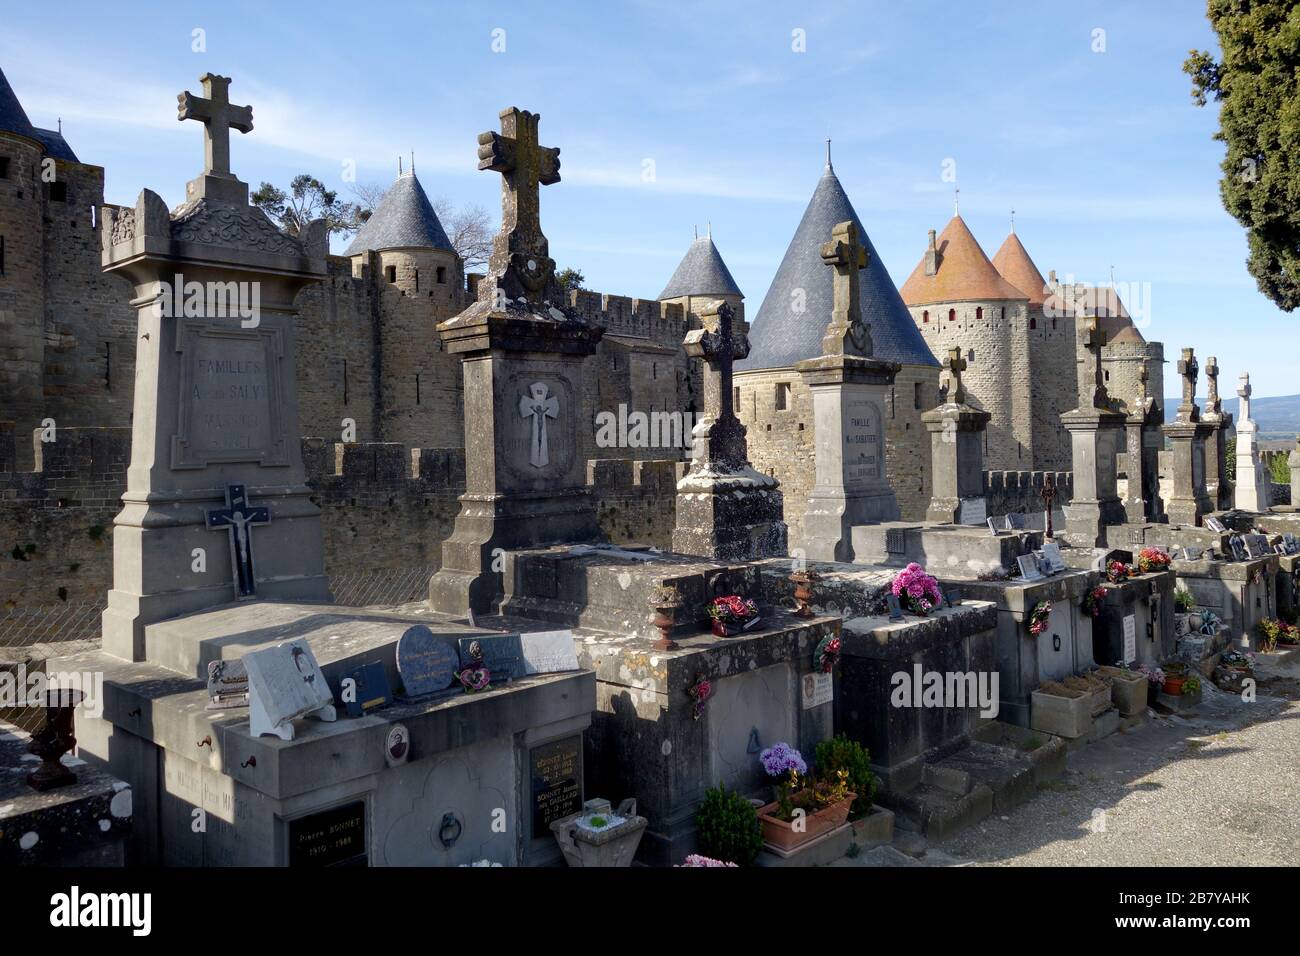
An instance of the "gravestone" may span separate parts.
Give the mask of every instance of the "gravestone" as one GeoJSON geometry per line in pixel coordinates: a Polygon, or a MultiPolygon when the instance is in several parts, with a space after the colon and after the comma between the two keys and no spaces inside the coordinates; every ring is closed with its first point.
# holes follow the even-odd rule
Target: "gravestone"
{"type": "Polygon", "coordinates": [[[832,316],[823,339],[821,356],[797,363],[796,368],[810,388],[813,400],[815,476],[805,515],[803,548],[809,559],[853,561],[851,530],[854,525],[896,520],[900,511],[885,473],[885,395],[901,365],[874,358],[869,325],[862,321],[860,302],[860,271],[866,267],[869,253],[859,240],[854,222],[837,223],[821,251],[823,262],[834,271],[832,316]]]}
{"type": "Polygon", "coordinates": [[[579,432],[585,357],[593,355],[603,332],[566,304],[540,223],[538,187],[560,181],[559,149],[538,145],[539,115],[512,108],[500,112],[502,133],[488,132],[479,135],[479,169],[502,173],[502,228],[495,238],[486,276],[478,282],[478,301],[438,327],[447,352],[461,356],[466,408],[474,411],[465,417],[466,488],[451,536],[444,543],[441,569],[429,580],[429,608],[455,614],[496,612],[504,590],[496,556],[503,550],[542,545],[603,540],[587,485],[579,432]]]}
{"type": "Polygon", "coordinates": [[[967,524],[983,524],[987,519],[987,506],[983,485],[983,450],[984,432],[992,414],[967,405],[961,374],[967,365],[960,348],[952,348],[944,365],[950,375],[946,399],[941,405],[924,413],[921,418],[931,436],[932,468],[932,496],[926,514],[926,521],[967,524]]]}
{"type": "Polygon", "coordinates": [[[1123,502],[1128,523],[1158,522],[1165,519],[1163,503],[1159,491],[1159,452],[1164,445],[1160,429],[1162,412],[1154,397],[1148,396],[1149,360],[1143,359],[1139,374],[1138,391],[1126,421],[1127,443],[1127,482],[1125,498],[1123,502]]]}
{"type": "Polygon", "coordinates": [[[1208,495],[1216,511],[1233,508],[1234,490],[1227,471],[1226,444],[1229,429],[1233,422],[1233,415],[1224,411],[1218,388],[1219,367],[1215,356],[1209,356],[1204,367],[1207,385],[1206,405],[1201,419],[1212,428],[1206,438],[1206,479],[1208,495]]]}
{"type": "Polygon", "coordinates": [[[580,669],[575,650],[572,630],[553,631],[524,633],[520,635],[521,657],[524,674],[529,675],[563,672],[580,669]]]}
{"type": "Polygon", "coordinates": [[[248,653],[242,657],[248,676],[250,733],[254,738],[271,733],[285,740],[295,739],[294,719],[312,716],[329,723],[337,719],[333,696],[327,681],[308,644],[300,639],[248,653]]]}
{"type": "Polygon", "coordinates": [[[523,653],[520,634],[509,634],[459,639],[459,649],[460,665],[464,667],[475,661],[480,661],[489,671],[492,680],[513,680],[524,676],[523,653]]]}
{"type": "Polygon", "coordinates": [[[1240,406],[1240,420],[1237,427],[1236,464],[1237,472],[1235,505],[1240,511],[1261,512],[1268,511],[1270,500],[1268,472],[1259,457],[1258,440],[1258,425],[1250,416],[1250,400],[1252,392],[1248,373],[1242,372],[1237,392],[1240,406]]]}
{"type": "Polygon", "coordinates": [[[677,484],[676,522],[671,543],[675,552],[726,561],[785,555],[787,548],[787,530],[783,518],[783,501],[777,478],[756,471],[748,461],[745,428],[734,414],[732,376],[734,361],[748,355],[747,325],[724,300],[715,300],[702,307],[699,328],[688,331],[684,344],[687,355],[702,361],[704,386],[704,416],[694,429],[691,468],[677,484]]]}
{"type": "Polygon", "coordinates": [[[406,697],[418,697],[445,690],[452,684],[460,662],[458,653],[452,645],[434,635],[426,625],[414,625],[404,632],[398,642],[396,651],[398,672],[401,678],[406,697]]]}
{"type": "Polygon", "coordinates": [[[1116,492],[1116,458],[1126,418],[1114,410],[1104,384],[1100,350],[1106,343],[1106,335],[1095,316],[1091,321],[1080,352],[1086,375],[1093,383],[1090,406],[1082,406],[1061,415],[1061,422],[1071,437],[1074,480],[1073,497],[1067,514],[1065,531],[1070,543],[1085,547],[1094,547],[1105,543],[1105,526],[1123,523],[1126,514],[1116,492]]]}
{"type": "Polygon", "coordinates": [[[260,209],[247,204],[247,187],[229,171],[229,129],[252,129],[251,108],[230,106],[227,77],[203,75],[204,98],[182,93],[179,118],[202,120],[205,132],[205,169],[189,186],[187,201],[171,213],[159,195],[144,189],[133,209],[104,206],[101,233],[105,271],[123,276],[134,286],[138,325],[131,455],[122,509],[114,521],[114,578],[103,620],[103,650],[126,660],[143,660],[145,626],[160,620],[249,597],[317,601],[328,600],[319,510],[311,501],[301,458],[296,390],[295,295],[326,275],[327,233],[322,219],[310,224],[296,237],[281,233],[260,209]],[[246,502],[226,498],[235,488],[258,503],[245,515],[246,502]],[[223,543],[206,529],[230,528],[223,543]]]}
{"type": "Polygon", "coordinates": [[[1200,525],[1202,516],[1215,510],[1207,492],[1206,441],[1211,429],[1209,425],[1201,420],[1200,411],[1194,399],[1199,367],[1192,348],[1184,348],[1177,367],[1182,380],[1182,400],[1178,408],[1175,420],[1161,427],[1171,444],[1169,459],[1172,469],[1172,491],[1166,507],[1170,523],[1193,526],[1200,525]]]}

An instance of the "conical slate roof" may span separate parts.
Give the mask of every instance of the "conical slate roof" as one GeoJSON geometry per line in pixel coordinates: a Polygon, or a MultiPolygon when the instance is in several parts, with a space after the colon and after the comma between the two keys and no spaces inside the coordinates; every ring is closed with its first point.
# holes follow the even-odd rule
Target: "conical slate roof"
{"type": "Polygon", "coordinates": [[[728,295],[743,295],[709,235],[694,240],[658,299],[662,300],[685,296],[728,295]]]}
{"type": "Polygon", "coordinates": [[[993,257],[992,262],[999,274],[1027,297],[1031,305],[1043,305],[1047,299],[1046,282],[1015,233],[1011,232],[993,257]]]}
{"type": "Polygon", "coordinates": [[[455,252],[428,198],[412,170],[398,176],[371,217],[360,230],[344,254],[350,256],[365,252],[404,248],[431,248],[455,252]]]}
{"type": "Polygon", "coordinates": [[[39,142],[39,138],[2,70],[0,70],[0,131],[15,133],[39,142]]]}
{"type": "Polygon", "coordinates": [[[822,354],[822,339],[833,312],[833,271],[821,259],[821,246],[831,239],[833,227],[841,221],[853,220],[860,240],[869,253],[868,266],[860,272],[862,320],[870,324],[875,357],[910,365],[939,365],[916,326],[833,169],[828,163],[752,324],[750,357],[735,366],[739,369],[783,368],[822,354]],[[800,313],[794,310],[800,300],[804,307],[800,313]]]}
{"type": "Polygon", "coordinates": [[[926,275],[926,259],[924,255],[901,289],[902,298],[908,305],[916,306],[934,303],[1028,298],[1026,294],[1003,278],[989,260],[960,215],[954,215],[937,240],[937,267],[935,275],[926,275]]]}

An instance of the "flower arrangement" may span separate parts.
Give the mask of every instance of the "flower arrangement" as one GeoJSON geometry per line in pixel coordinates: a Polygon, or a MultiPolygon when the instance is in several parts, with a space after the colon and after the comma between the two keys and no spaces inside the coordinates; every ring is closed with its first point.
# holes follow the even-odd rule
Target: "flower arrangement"
{"type": "Polygon", "coordinates": [[[1107,563],[1106,572],[1107,580],[1111,583],[1119,583],[1125,580],[1130,576],[1131,570],[1130,566],[1119,560],[1113,560],[1107,563]]]}
{"type": "Polygon", "coordinates": [[[1261,619],[1255,627],[1263,639],[1263,650],[1270,652],[1274,651],[1278,645],[1294,646],[1300,643],[1300,629],[1295,625],[1276,619],[1261,619]]]}
{"type": "Polygon", "coordinates": [[[1179,613],[1189,613],[1195,604],[1194,598],[1190,591],[1185,588],[1181,587],[1175,590],[1174,595],[1174,600],[1176,608],[1179,613]]]}
{"type": "Polygon", "coordinates": [[[817,744],[814,759],[817,770],[822,773],[841,771],[847,773],[849,788],[857,795],[851,809],[851,816],[856,819],[867,815],[872,809],[872,798],[876,789],[875,775],[871,769],[869,751],[859,743],[843,734],[823,740],[817,744]]]}
{"type": "Polygon", "coordinates": [[[848,772],[838,769],[820,777],[806,777],[799,773],[792,773],[788,780],[778,785],[777,807],[772,816],[789,823],[795,819],[796,811],[800,810],[809,815],[846,800],[850,795],[848,772]]]}
{"type": "Polygon", "coordinates": [[[489,686],[491,678],[489,669],[484,665],[480,659],[457,671],[456,676],[467,693],[474,693],[485,689],[489,686]]]}
{"type": "Polygon", "coordinates": [[[1199,693],[1201,689],[1201,682],[1198,677],[1193,675],[1185,678],[1182,685],[1182,695],[1193,695],[1199,693]]]}
{"type": "Polygon", "coordinates": [[[1028,624],[1029,633],[1036,636],[1045,632],[1049,625],[1049,620],[1052,609],[1051,601],[1044,600],[1035,605],[1031,612],[1028,624]]]}
{"type": "Polygon", "coordinates": [[[760,759],[766,774],[775,781],[786,781],[807,773],[807,765],[800,752],[783,741],[761,752],[760,759]]]}
{"type": "Polygon", "coordinates": [[[1095,618],[1100,614],[1102,601],[1105,597],[1106,593],[1105,589],[1101,586],[1097,586],[1086,593],[1081,604],[1082,610],[1091,617],[1095,618]]]}
{"type": "Polygon", "coordinates": [[[698,720],[704,715],[705,703],[712,693],[712,683],[706,679],[703,674],[697,672],[694,683],[687,688],[687,693],[692,701],[692,716],[694,720],[698,720]]]}
{"type": "Polygon", "coordinates": [[[914,562],[908,564],[894,579],[890,586],[891,591],[908,610],[919,616],[924,616],[941,603],[942,599],[937,580],[926,572],[919,564],[914,562]]]}
{"type": "Polygon", "coordinates": [[[1138,557],[1137,566],[1142,573],[1151,573],[1166,570],[1171,564],[1171,556],[1161,548],[1150,546],[1141,548],[1138,557]]]}
{"type": "Polygon", "coordinates": [[[1144,664],[1139,667],[1139,671],[1147,677],[1149,683],[1158,686],[1162,686],[1166,680],[1167,676],[1164,670],[1158,666],[1153,669],[1149,668],[1144,664]]]}
{"type": "Polygon", "coordinates": [[[736,863],[723,861],[699,854],[689,854],[679,867],[694,868],[707,868],[711,867],[726,868],[738,868],[736,863]]]}
{"type": "Polygon", "coordinates": [[[738,630],[747,629],[758,622],[759,614],[756,602],[737,595],[715,597],[706,607],[706,613],[711,619],[713,632],[719,636],[728,636],[738,630]]]}
{"type": "Polygon", "coordinates": [[[814,668],[821,673],[831,673],[839,660],[841,649],[841,638],[837,635],[828,635],[819,642],[814,652],[814,668]]]}
{"type": "Polygon", "coordinates": [[[1244,653],[1234,648],[1229,648],[1222,653],[1220,660],[1220,665],[1226,668],[1234,670],[1246,670],[1253,668],[1254,655],[1248,652],[1244,653]]]}

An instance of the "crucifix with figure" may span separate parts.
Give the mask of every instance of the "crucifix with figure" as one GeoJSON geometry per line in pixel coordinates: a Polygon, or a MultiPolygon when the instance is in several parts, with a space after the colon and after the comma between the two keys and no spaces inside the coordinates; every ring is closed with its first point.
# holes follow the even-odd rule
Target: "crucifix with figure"
{"type": "Polygon", "coordinates": [[[834,269],[832,318],[823,339],[823,353],[829,355],[856,355],[871,358],[873,350],[869,327],[862,322],[860,303],[860,271],[869,264],[869,252],[858,240],[856,225],[850,219],[834,226],[831,240],[822,245],[821,256],[824,263],[834,269]]]}
{"type": "Polygon", "coordinates": [[[558,398],[549,394],[549,387],[543,382],[534,382],[529,387],[528,393],[519,398],[519,413],[525,419],[531,418],[530,464],[534,467],[542,467],[549,464],[549,449],[546,418],[557,418],[559,410],[558,398]]]}
{"type": "Polygon", "coordinates": [[[493,251],[489,259],[488,289],[500,284],[508,298],[522,297],[539,303],[550,293],[559,296],[559,287],[553,287],[554,261],[550,259],[548,245],[540,225],[540,186],[560,182],[560,149],[539,145],[539,115],[512,107],[500,112],[501,132],[487,131],[478,136],[478,169],[502,173],[502,228],[494,239],[493,251]]]}
{"type": "Polygon", "coordinates": [[[202,175],[190,183],[190,199],[206,198],[247,203],[247,187],[232,174],[230,160],[230,130],[234,129],[246,134],[253,129],[252,107],[231,105],[229,98],[230,78],[206,72],[200,79],[205,96],[199,97],[187,91],[178,94],[178,121],[195,120],[204,123],[205,161],[202,175]],[[213,179],[227,182],[213,186],[213,179]]]}
{"type": "Polygon", "coordinates": [[[248,600],[256,597],[256,584],[254,568],[251,529],[255,526],[270,524],[269,508],[262,506],[252,507],[248,502],[245,487],[240,484],[231,484],[226,489],[227,507],[208,510],[206,516],[208,530],[226,530],[230,537],[233,580],[236,600],[248,600]]]}

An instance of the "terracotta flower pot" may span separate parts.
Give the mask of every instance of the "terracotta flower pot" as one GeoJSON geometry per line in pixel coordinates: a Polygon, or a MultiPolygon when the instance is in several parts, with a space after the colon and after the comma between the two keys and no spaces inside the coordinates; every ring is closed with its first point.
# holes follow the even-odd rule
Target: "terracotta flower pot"
{"type": "Polygon", "coordinates": [[[767,804],[757,812],[762,829],[764,841],[784,851],[789,851],[845,824],[857,794],[849,793],[843,800],[803,817],[803,832],[795,831],[793,822],[782,821],[774,815],[779,805],[775,802],[767,804]]]}
{"type": "Polygon", "coordinates": [[[1176,677],[1167,677],[1163,684],[1162,688],[1164,693],[1170,696],[1181,696],[1183,691],[1183,686],[1186,680],[1186,676],[1178,676],[1176,677]]]}

